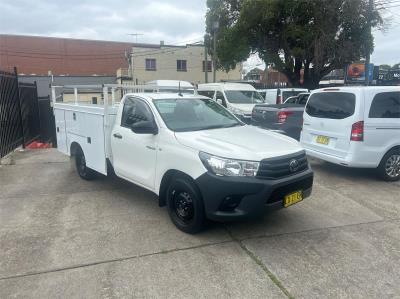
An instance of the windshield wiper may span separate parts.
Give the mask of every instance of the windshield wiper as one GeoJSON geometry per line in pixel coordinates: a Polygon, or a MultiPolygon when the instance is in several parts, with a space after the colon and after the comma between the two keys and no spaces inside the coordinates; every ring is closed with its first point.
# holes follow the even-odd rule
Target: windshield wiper
{"type": "Polygon", "coordinates": [[[190,129],[190,131],[196,131],[205,130],[214,129],[227,128],[241,125],[243,124],[237,123],[233,123],[235,124],[223,125],[215,125],[203,127],[190,129]]]}

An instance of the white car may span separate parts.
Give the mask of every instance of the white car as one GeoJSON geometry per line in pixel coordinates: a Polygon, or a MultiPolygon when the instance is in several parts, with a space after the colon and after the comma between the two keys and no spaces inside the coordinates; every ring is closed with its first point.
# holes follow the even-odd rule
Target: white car
{"type": "Polygon", "coordinates": [[[201,95],[206,96],[216,101],[237,116],[241,120],[246,123],[250,123],[253,109],[256,104],[260,104],[264,102],[264,99],[252,85],[243,83],[209,83],[205,84],[199,84],[198,87],[197,93],[201,95]]]}
{"type": "Polygon", "coordinates": [[[219,221],[247,218],[262,215],[264,211],[287,207],[300,201],[311,194],[313,180],[313,173],[309,166],[304,151],[298,142],[288,137],[244,124],[222,106],[207,97],[156,93],[126,94],[119,105],[109,107],[106,90],[104,108],[86,105],[54,103],[58,148],[61,152],[75,157],[77,172],[84,179],[94,179],[97,173],[105,174],[114,172],[119,177],[150,190],[159,196],[159,206],[167,206],[172,221],[181,230],[190,233],[195,233],[203,228],[206,218],[219,221]]]}
{"type": "Polygon", "coordinates": [[[264,102],[268,104],[281,104],[285,102],[289,97],[297,96],[301,93],[307,93],[309,89],[297,88],[279,88],[277,89],[262,89],[258,90],[260,93],[264,98],[264,102]]]}
{"type": "Polygon", "coordinates": [[[308,155],[337,164],[348,167],[375,168],[383,179],[393,181],[400,179],[400,87],[351,87],[329,88],[317,90],[312,93],[306,105],[304,116],[303,129],[301,135],[301,143],[306,150],[308,155]]]}

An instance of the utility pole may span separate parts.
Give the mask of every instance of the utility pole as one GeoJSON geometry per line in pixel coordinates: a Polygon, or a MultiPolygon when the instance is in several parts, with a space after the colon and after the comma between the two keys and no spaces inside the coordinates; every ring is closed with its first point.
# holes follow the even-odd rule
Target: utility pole
{"type": "MultiPolygon", "coordinates": [[[[365,72],[365,85],[368,86],[370,82],[369,81],[369,75],[370,57],[370,53],[371,49],[370,46],[370,42],[371,41],[367,40],[366,49],[365,72]]],[[[374,0],[367,0],[369,1],[368,5],[367,18],[367,25],[370,36],[372,35],[372,29],[371,25],[372,13],[374,4],[374,0]]]]}
{"type": "MultiPolygon", "coordinates": [[[[216,57],[217,59],[216,50],[216,35],[219,28],[219,23],[218,21],[214,21],[213,24],[213,57],[212,55],[213,63],[213,81],[215,84],[216,80],[216,57]]],[[[208,65],[207,66],[208,68],[208,65]]]]}
{"type": "Polygon", "coordinates": [[[204,37],[204,65],[205,79],[205,83],[208,83],[208,55],[207,38],[207,34],[205,34],[204,37]]]}

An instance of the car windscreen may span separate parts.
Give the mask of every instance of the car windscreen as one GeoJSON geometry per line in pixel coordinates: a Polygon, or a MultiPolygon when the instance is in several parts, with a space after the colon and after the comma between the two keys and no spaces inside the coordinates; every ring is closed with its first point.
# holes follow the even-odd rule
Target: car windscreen
{"type": "Polygon", "coordinates": [[[290,97],[297,96],[299,94],[305,92],[301,90],[302,91],[291,90],[289,91],[282,91],[282,95],[283,101],[284,102],[290,97]]]}
{"type": "Polygon", "coordinates": [[[355,108],[355,96],[353,93],[343,92],[321,92],[312,94],[309,99],[305,109],[307,114],[313,117],[321,118],[336,119],[343,119],[349,117],[354,114],[355,108]]]}
{"type": "Polygon", "coordinates": [[[235,104],[254,104],[263,103],[264,101],[263,97],[256,91],[248,90],[225,90],[225,94],[228,101],[229,102],[235,104]]]}
{"type": "Polygon", "coordinates": [[[211,99],[197,99],[193,98],[189,99],[181,99],[157,99],[153,100],[155,106],[166,125],[171,130],[177,132],[183,132],[203,130],[211,129],[224,128],[244,125],[234,117],[231,113],[211,99]]]}

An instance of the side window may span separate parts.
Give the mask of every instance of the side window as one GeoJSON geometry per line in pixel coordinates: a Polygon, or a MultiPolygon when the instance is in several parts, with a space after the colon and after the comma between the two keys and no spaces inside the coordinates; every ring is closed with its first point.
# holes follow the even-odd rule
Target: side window
{"type": "Polygon", "coordinates": [[[200,95],[208,97],[212,99],[213,99],[214,93],[214,91],[203,90],[201,91],[198,90],[197,93],[200,95]]]}
{"type": "Polygon", "coordinates": [[[224,95],[223,96],[222,92],[218,91],[217,90],[215,100],[220,99],[222,100],[222,105],[225,107],[227,107],[226,101],[224,95]]]}
{"type": "Polygon", "coordinates": [[[400,92],[384,92],[376,95],[375,96],[372,102],[369,113],[369,118],[400,118],[400,92]]]}
{"type": "Polygon", "coordinates": [[[149,121],[153,120],[153,116],[147,104],[142,101],[138,99],[130,98],[129,98],[125,100],[121,119],[121,126],[129,128],[135,123],[142,121],[149,121]]]}

